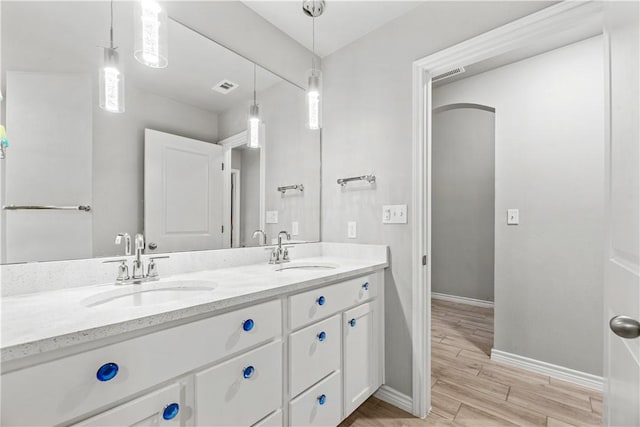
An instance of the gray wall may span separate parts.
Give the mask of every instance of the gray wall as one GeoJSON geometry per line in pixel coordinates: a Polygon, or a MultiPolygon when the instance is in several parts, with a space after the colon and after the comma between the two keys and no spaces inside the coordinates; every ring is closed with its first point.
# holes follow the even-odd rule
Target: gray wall
{"type": "Polygon", "coordinates": [[[323,190],[322,241],[387,244],[390,248],[390,268],[385,272],[386,288],[386,384],[405,394],[412,395],[411,308],[411,261],[412,217],[407,225],[381,225],[382,204],[406,204],[411,208],[412,75],[411,66],[413,61],[548,6],[547,2],[427,2],[410,12],[323,59],[324,86],[323,127],[323,190]],[[379,178],[375,189],[341,191],[335,179],[374,172],[379,178]],[[347,221],[358,221],[358,239],[347,239],[347,221]]]}
{"type": "Polygon", "coordinates": [[[494,169],[495,158],[494,143],[495,132],[494,112],[479,108],[459,107],[441,110],[433,113],[432,151],[432,291],[440,293],[476,299],[494,301],[494,188],[495,184],[494,169]]]}
{"type": "Polygon", "coordinates": [[[260,149],[242,149],[242,156],[241,185],[241,209],[240,214],[241,218],[240,241],[242,247],[251,246],[255,246],[260,242],[252,237],[254,231],[260,228],[260,149]]]}
{"type": "Polygon", "coordinates": [[[434,91],[434,107],[460,102],[471,102],[495,107],[496,129],[495,349],[598,375],[602,373],[602,302],[604,211],[604,142],[603,43],[600,36],[443,86],[434,91]],[[520,208],[520,226],[506,226],[506,208],[520,208]]]}

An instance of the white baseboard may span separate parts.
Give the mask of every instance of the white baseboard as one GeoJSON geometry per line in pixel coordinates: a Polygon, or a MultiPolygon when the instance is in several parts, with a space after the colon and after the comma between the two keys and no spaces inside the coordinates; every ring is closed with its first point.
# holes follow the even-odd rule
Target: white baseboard
{"type": "Polygon", "coordinates": [[[452,295],[434,292],[430,293],[432,298],[446,301],[464,304],[477,306],[487,308],[494,308],[494,301],[489,301],[470,298],[452,295]]]}
{"type": "Polygon", "coordinates": [[[382,385],[376,392],[374,395],[377,398],[401,409],[412,414],[413,406],[412,398],[386,385],[382,385]]]}
{"type": "Polygon", "coordinates": [[[591,389],[602,391],[604,382],[602,377],[545,362],[510,353],[499,350],[492,349],[490,358],[494,361],[545,375],[579,385],[591,389]]]}

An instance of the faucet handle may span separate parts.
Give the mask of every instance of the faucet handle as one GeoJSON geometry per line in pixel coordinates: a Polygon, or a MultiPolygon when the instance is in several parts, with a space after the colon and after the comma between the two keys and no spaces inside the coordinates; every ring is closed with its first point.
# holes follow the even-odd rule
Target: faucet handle
{"type": "Polygon", "coordinates": [[[155,261],[157,259],[166,259],[171,258],[168,256],[157,256],[153,257],[149,257],[149,261],[147,273],[147,277],[151,279],[158,278],[159,276],[157,269],[157,267],[155,261]]]}
{"type": "Polygon", "coordinates": [[[125,240],[125,255],[129,256],[130,255],[132,254],[131,249],[131,239],[129,234],[127,233],[118,233],[115,239],[115,243],[116,245],[121,243],[123,237],[125,240]]]}
{"type": "Polygon", "coordinates": [[[105,263],[115,263],[120,262],[120,265],[118,267],[118,274],[116,279],[116,283],[122,283],[130,279],[128,267],[126,263],[127,259],[118,259],[114,260],[107,260],[102,262],[105,263]]]}

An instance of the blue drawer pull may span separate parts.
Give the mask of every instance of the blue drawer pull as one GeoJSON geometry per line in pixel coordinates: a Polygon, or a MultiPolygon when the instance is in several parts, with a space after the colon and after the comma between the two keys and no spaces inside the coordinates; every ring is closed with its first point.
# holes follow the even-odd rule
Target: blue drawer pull
{"type": "Polygon", "coordinates": [[[348,321],[348,323],[351,327],[355,327],[356,323],[356,319],[354,318],[352,318],[352,319],[348,321]]]}
{"type": "Polygon", "coordinates": [[[243,330],[248,332],[252,330],[255,324],[254,320],[252,319],[248,319],[243,322],[243,330]]]}
{"type": "Polygon", "coordinates": [[[163,415],[164,420],[171,420],[177,416],[179,412],[179,404],[177,403],[171,403],[164,408],[163,415]]]}
{"type": "Polygon", "coordinates": [[[326,332],[322,331],[318,334],[318,340],[322,342],[323,341],[326,339],[326,332]]]}
{"type": "Polygon", "coordinates": [[[320,296],[317,300],[317,304],[321,306],[323,306],[325,304],[326,300],[324,296],[320,296]]]}
{"type": "Polygon", "coordinates": [[[366,291],[370,290],[369,289],[369,284],[370,283],[366,282],[362,285],[362,288],[366,291]]]}
{"type": "Polygon", "coordinates": [[[111,362],[103,365],[99,368],[96,374],[97,379],[102,382],[108,381],[112,379],[117,375],[119,368],[117,364],[111,362]]]}
{"type": "Polygon", "coordinates": [[[255,371],[255,369],[253,366],[249,366],[243,369],[243,377],[244,379],[248,379],[251,378],[255,371]]]}
{"type": "Polygon", "coordinates": [[[321,394],[317,399],[320,405],[324,405],[326,402],[326,396],[325,394],[321,394]]]}

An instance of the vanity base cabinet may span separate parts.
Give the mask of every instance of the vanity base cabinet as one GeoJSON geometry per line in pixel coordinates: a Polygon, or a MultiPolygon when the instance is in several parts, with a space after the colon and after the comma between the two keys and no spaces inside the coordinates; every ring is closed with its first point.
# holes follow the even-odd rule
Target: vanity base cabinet
{"type": "Polygon", "coordinates": [[[197,426],[249,426],[256,423],[275,410],[282,406],[282,383],[283,379],[282,364],[282,341],[278,340],[218,365],[195,374],[196,414],[195,420],[197,426]]]}
{"type": "Polygon", "coordinates": [[[336,371],[328,377],[290,402],[289,407],[289,425],[297,427],[306,426],[337,426],[340,422],[342,418],[342,408],[341,375],[340,371],[336,371]]]}
{"type": "Polygon", "coordinates": [[[376,302],[370,302],[351,309],[343,314],[344,380],[344,410],[346,415],[351,413],[379,388],[382,382],[380,364],[380,348],[376,314],[376,302]]]}
{"type": "Polygon", "coordinates": [[[184,425],[184,414],[186,409],[184,401],[181,397],[183,393],[182,386],[176,383],[145,395],[74,425],[74,427],[98,427],[102,426],[106,427],[117,426],[123,427],[144,426],[179,426],[184,425]]]}
{"type": "Polygon", "coordinates": [[[284,424],[283,413],[280,409],[269,415],[251,427],[282,427],[284,424]]]}

